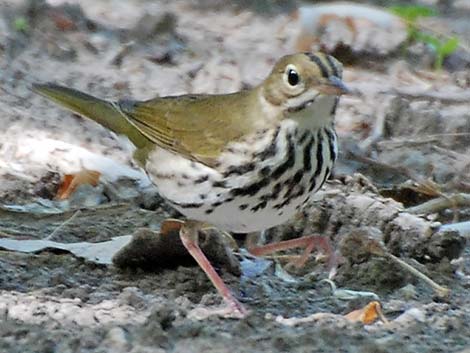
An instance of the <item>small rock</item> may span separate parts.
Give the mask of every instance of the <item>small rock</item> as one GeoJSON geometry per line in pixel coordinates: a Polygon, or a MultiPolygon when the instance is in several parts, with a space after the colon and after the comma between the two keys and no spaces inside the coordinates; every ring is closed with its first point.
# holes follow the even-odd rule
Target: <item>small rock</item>
{"type": "Polygon", "coordinates": [[[144,42],[153,40],[157,37],[163,34],[168,33],[174,33],[176,27],[177,19],[175,15],[171,13],[161,13],[157,15],[146,13],[138,22],[137,20],[137,25],[131,30],[130,37],[136,40],[144,42]]]}
{"type": "Polygon", "coordinates": [[[123,288],[122,292],[119,296],[118,298],[120,302],[124,305],[128,305],[139,309],[144,307],[148,304],[142,292],[136,287],[125,287],[127,288],[123,288]]]}
{"type": "Polygon", "coordinates": [[[417,308],[412,308],[407,310],[393,321],[396,324],[398,324],[403,327],[409,326],[415,322],[425,322],[426,316],[426,314],[424,310],[417,308]]]}
{"type": "Polygon", "coordinates": [[[54,172],[49,170],[44,176],[40,178],[38,182],[36,182],[34,186],[33,193],[37,196],[41,198],[48,199],[53,199],[56,195],[61,181],[61,177],[60,173],[54,172]]]}
{"type": "Polygon", "coordinates": [[[90,208],[95,207],[101,204],[106,201],[103,192],[103,185],[98,185],[97,187],[87,184],[82,185],[78,186],[74,193],[70,197],[69,201],[69,205],[73,208],[90,208]]]}
{"type": "Polygon", "coordinates": [[[370,250],[370,241],[376,241],[381,242],[383,235],[381,231],[377,228],[373,227],[362,227],[358,229],[355,229],[349,233],[341,237],[341,240],[339,245],[342,256],[346,258],[352,263],[362,263],[368,260],[372,254],[370,250]]]}
{"type": "Polygon", "coordinates": [[[171,328],[178,312],[177,306],[160,303],[152,309],[152,313],[148,317],[144,325],[139,333],[141,341],[148,345],[159,347],[166,347],[169,343],[169,338],[166,330],[171,328]]]}
{"type": "Polygon", "coordinates": [[[407,285],[403,287],[398,290],[399,294],[404,297],[403,298],[404,300],[409,301],[413,299],[416,299],[417,295],[417,291],[415,286],[411,284],[407,284],[407,285]]]}
{"type": "Polygon", "coordinates": [[[466,70],[470,67],[470,53],[466,50],[461,49],[457,49],[456,51],[447,56],[444,60],[443,66],[447,70],[451,72],[466,70]]]}
{"type": "Polygon", "coordinates": [[[136,199],[140,197],[140,190],[136,186],[134,180],[127,178],[121,178],[112,183],[106,183],[104,187],[104,192],[108,198],[112,201],[116,201],[120,202],[125,201],[131,201],[136,199]]]}
{"type": "Polygon", "coordinates": [[[114,353],[127,352],[129,351],[129,344],[125,330],[120,327],[112,327],[108,332],[104,340],[103,344],[114,353]]]}

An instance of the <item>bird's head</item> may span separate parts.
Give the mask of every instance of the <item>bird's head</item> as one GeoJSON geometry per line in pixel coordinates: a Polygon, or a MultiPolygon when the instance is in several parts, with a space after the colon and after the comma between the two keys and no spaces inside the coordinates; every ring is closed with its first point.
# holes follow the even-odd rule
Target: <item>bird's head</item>
{"type": "Polygon", "coordinates": [[[307,108],[320,98],[326,96],[338,96],[349,92],[349,90],[342,81],[342,64],[332,56],[318,52],[316,53],[301,53],[285,56],[277,62],[268,78],[264,82],[264,96],[267,101],[276,106],[282,106],[283,110],[290,112],[299,112],[307,108]]]}

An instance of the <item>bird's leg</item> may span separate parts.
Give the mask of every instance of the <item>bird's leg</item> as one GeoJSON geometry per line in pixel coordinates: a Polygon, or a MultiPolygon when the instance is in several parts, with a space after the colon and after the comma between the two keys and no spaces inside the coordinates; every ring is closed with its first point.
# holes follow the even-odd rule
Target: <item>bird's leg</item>
{"type": "Polygon", "coordinates": [[[204,224],[196,221],[186,221],[180,229],[180,237],[183,244],[188,251],[208,277],[217,290],[229,307],[231,316],[243,318],[248,312],[243,306],[233,295],[230,290],[225,284],[222,279],[217,273],[198,245],[198,232],[204,224]]]}
{"type": "Polygon", "coordinates": [[[303,253],[295,260],[288,264],[300,268],[305,265],[312,251],[316,248],[320,248],[328,257],[328,267],[330,271],[330,276],[332,276],[336,269],[337,261],[332,247],[328,238],[323,236],[317,236],[313,235],[311,236],[304,236],[299,238],[273,243],[260,246],[256,246],[248,248],[248,251],[255,256],[262,256],[276,252],[296,248],[304,248],[303,253]]]}
{"type": "Polygon", "coordinates": [[[163,220],[160,227],[160,234],[165,236],[166,235],[167,235],[173,231],[175,232],[179,232],[184,224],[185,224],[185,221],[177,219],[169,218],[164,220],[163,220]]]}

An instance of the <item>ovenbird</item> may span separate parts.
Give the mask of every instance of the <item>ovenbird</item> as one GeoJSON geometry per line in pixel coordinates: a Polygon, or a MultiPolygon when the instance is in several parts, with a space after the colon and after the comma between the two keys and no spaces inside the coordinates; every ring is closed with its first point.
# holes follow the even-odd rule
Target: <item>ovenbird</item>
{"type": "Polygon", "coordinates": [[[190,95],[159,97],[144,101],[127,100],[105,101],[75,90],[53,84],[36,84],[34,90],[73,111],[95,121],[118,134],[126,135],[137,148],[134,157],[143,167],[164,198],[187,218],[180,230],[180,236],[185,246],[206,273],[235,314],[244,315],[246,311],[230,292],[203,254],[197,243],[198,232],[205,223],[227,231],[245,233],[263,230],[283,223],[296,213],[322,185],[329,175],[337,155],[337,141],[334,126],[334,117],[339,95],[348,92],[342,81],[342,66],[334,57],[320,53],[300,53],[282,57],[275,65],[269,76],[259,85],[251,89],[225,95],[190,95]]]}

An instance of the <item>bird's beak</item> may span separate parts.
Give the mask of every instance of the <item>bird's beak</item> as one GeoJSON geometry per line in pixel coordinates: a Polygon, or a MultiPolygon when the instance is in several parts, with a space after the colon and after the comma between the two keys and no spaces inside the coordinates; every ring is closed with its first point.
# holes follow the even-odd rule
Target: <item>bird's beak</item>
{"type": "Polygon", "coordinates": [[[327,82],[317,87],[317,90],[321,93],[327,95],[338,95],[347,94],[351,92],[351,90],[344,84],[342,80],[335,76],[330,76],[327,82]]]}

